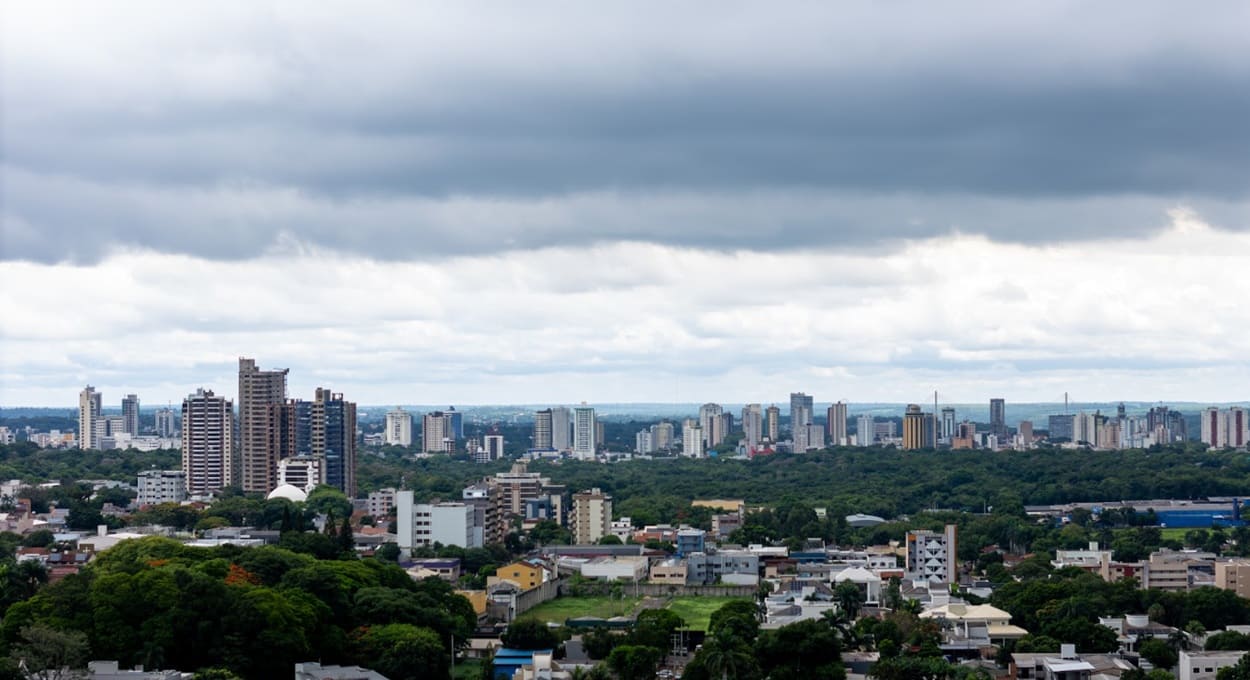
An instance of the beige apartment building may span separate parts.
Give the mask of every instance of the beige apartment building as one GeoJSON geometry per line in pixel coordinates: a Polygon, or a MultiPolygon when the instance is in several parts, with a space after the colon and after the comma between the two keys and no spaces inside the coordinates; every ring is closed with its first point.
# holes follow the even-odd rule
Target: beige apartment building
{"type": "Polygon", "coordinates": [[[612,516],[612,497],[603,493],[599,488],[593,489],[574,494],[572,504],[572,527],[574,543],[580,545],[598,543],[600,539],[609,534],[612,516]]]}

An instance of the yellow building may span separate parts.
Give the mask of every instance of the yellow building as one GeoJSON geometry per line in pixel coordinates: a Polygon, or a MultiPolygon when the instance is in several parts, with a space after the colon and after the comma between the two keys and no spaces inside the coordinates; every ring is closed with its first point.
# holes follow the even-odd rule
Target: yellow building
{"type": "Polygon", "coordinates": [[[495,577],[488,579],[488,585],[492,585],[501,581],[506,581],[514,583],[524,591],[540,586],[544,583],[546,570],[541,566],[522,561],[517,562],[496,568],[495,577]]]}
{"type": "Polygon", "coordinates": [[[917,450],[925,447],[924,437],[925,429],[925,415],[922,411],[920,405],[911,404],[906,407],[903,424],[903,450],[917,450]]]}
{"type": "Polygon", "coordinates": [[[484,590],[455,590],[456,594],[462,595],[469,600],[475,612],[479,616],[485,614],[487,606],[487,592],[484,590]]]}

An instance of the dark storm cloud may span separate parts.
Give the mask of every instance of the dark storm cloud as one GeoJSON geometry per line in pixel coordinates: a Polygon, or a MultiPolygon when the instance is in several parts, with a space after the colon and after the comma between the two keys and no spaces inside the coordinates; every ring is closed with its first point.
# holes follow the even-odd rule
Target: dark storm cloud
{"type": "Polygon", "coordinates": [[[444,7],[407,18],[411,32],[349,15],[307,22],[298,12],[267,12],[206,23],[204,34],[239,35],[208,42],[192,29],[186,46],[165,45],[190,29],[182,23],[132,35],[156,59],[167,46],[172,64],[118,62],[116,73],[92,60],[93,52],[63,55],[25,43],[6,48],[3,131],[3,257],[93,260],[112,247],[133,245],[220,258],[245,258],[290,242],[400,258],[635,239],[707,248],[792,248],[862,246],[964,230],[1008,241],[1036,242],[1142,233],[1166,223],[1165,210],[1184,203],[1225,229],[1250,226],[1250,42],[1243,40],[1250,14],[1239,4],[1216,4],[1190,14],[1165,4],[1051,5],[1007,7],[896,5],[794,6],[790,12],[714,4],[673,16],[638,17],[615,7],[596,14],[570,6],[509,16],[444,7]]]}

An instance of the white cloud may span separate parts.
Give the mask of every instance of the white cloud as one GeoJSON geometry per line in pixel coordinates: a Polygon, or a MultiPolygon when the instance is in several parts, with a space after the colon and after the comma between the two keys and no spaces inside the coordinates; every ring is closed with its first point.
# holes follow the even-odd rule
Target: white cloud
{"type": "Polygon", "coordinates": [[[1148,239],[1091,241],[1042,247],[1003,244],[970,234],[916,241],[883,253],[715,251],[631,242],[507,252],[418,262],[378,261],[299,245],[257,259],[224,262],[144,251],[121,251],[95,265],[73,266],[0,261],[0,405],[67,404],[88,381],[113,395],[137,391],[149,404],[178,399],[201,384],[233,395],[235,357],[254,356],[265,366],[289,367],[295,395],[325,383],[363,403],[489,403],[508,402],[770,400],[801,389],[825,399],[906,401],[938,388],[950,400],[981,401],[992,393],[1017,401],[1053,400],[1066,390],[1085,399],[1233,400],[1243,397],[1250,343],[1250,276],[1250,235],[1211,229],[1190,211],[1177,210],[1171,228],[1148,239]]]}

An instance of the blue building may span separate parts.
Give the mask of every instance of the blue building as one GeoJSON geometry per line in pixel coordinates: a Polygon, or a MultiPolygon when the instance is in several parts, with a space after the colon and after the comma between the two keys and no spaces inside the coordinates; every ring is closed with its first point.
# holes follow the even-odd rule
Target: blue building
{"type": "Polygon", "coordinates": [[[553,650],[520,650],[505,648],[499,648],[494,655],[492,669],[492,677],[498,680],[511,680],[518,669],[525,665],[532,663],[535,654],[550,654],[553,650]]]}
{"type": "Polygon", "coordinates": [[[694,553],[700,553],[705,552],[705,541],[706,531],[699,529],[688,528],[678,530],[676,534],[676,543],[675,545],[677,554],[685,556],[694,553]]]}

